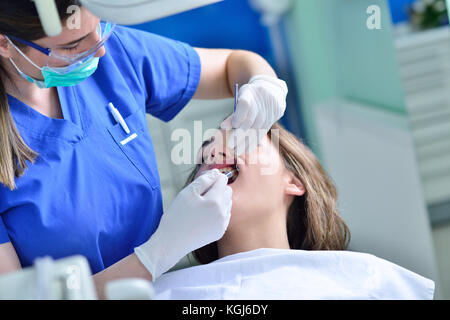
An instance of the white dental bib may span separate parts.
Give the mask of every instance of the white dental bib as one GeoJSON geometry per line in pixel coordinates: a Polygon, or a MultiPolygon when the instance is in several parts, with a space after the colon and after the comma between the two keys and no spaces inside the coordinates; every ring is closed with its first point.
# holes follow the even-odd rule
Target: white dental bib
{"type": "Polygon", "coordinates": [[[177,300],[192,299],[198,300],[207,299],[215,300],[222,299],[228,300],[239,299],[373,299],[433,299],[434,289],[434,282],[397,265],[369,254],[346,251],[315,251],[272,249],[259,249],[252,251],[231,255],[206,265],[197,266],[164,274],[154,284],[156,299],[173,299],[177,300]]]}

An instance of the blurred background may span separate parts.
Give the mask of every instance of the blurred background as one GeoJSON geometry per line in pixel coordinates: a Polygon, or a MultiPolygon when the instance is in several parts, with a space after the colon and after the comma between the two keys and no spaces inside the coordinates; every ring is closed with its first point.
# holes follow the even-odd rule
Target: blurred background
{"type": "MultiPolygon", "coordinates": [[[[289,85],[288,109],[281,123],[306,143],[317,155],[338,187],[341,211],[352,232],[351,250],[372,253],[434,280],[436,284],[436,299],[450,299],[450,153],[450,32],[444,0],[227,0],[220,3],[135,27],[188,43],[195,47],[242,49],[256,52],[266,59],[289,85]],[[379,10],[380,28],[369,28],[368,21],[374,13],[366,10],[374,4],[379,10]]],[[[185,128],[193,132],[194,121],[202,120],[203,130],[218,127],[223,119],[233,111],[233,99],[215,101],[193,100],[174,121],[167,124],[149,116],[149,125],[155,145],[166,207],[183,187],[192,165],[175,165],[170,161],[172,148],[178,142],[170,140],[174,129],[185,128]]]]}

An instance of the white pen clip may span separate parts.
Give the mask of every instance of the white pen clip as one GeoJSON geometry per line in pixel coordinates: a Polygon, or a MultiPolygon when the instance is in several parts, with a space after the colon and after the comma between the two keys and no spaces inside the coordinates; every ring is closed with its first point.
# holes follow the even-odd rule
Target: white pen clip
{"type": "Polygon", "coordinates": [[[114,107],[113,103],[110,102],[108,105],[109,109],[117,123],[119,123],[122,127],[124,131],[125,131],[127,135],[130,134],[130,131],[125,121],[118,110],[114,107]]]}

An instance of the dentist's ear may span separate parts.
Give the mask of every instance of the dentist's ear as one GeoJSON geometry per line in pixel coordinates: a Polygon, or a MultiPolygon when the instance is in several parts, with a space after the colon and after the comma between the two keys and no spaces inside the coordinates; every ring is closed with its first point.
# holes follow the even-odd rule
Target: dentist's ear
{"type": "Polygon", "coordinates": [[[9,42],[3,34],[0,34],[0,56],[6,59],[12,58],[12,54],[11,47],[9,44],[9,42]]]}
{"type": "Polygon", "coordinates": [[[289,174],[286,178],[285,192],[288,196],[289,195],[301,196],[305,194],[305,189],[302,183],[294,174],[290,173],[289,174]]]}

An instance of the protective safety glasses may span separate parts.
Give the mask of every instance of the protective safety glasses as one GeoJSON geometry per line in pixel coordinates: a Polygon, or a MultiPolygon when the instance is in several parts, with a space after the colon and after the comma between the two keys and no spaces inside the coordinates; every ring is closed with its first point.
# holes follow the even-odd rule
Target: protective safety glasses
{"type": "MultiPolygon", "coordinates": [[[[18,42],[31,47],[43,53],[48,56],[47,67],[60,74],[64,74],[74,70],[88,60],[92,58],[105,43],[111,35],[116,25],[107,21],[106,23],[100,23],[97,27],[97,32],[99,39],[90,49],[80,53],[72,54],[69,52],[74,48],[64,46],[52,48],[44,48],[34,43],[12,36],[7,35],[9,39],[14,40],[18,42]]],[[[88,38],[82,40],[82,42],[88,41],[88,38]]]]}

